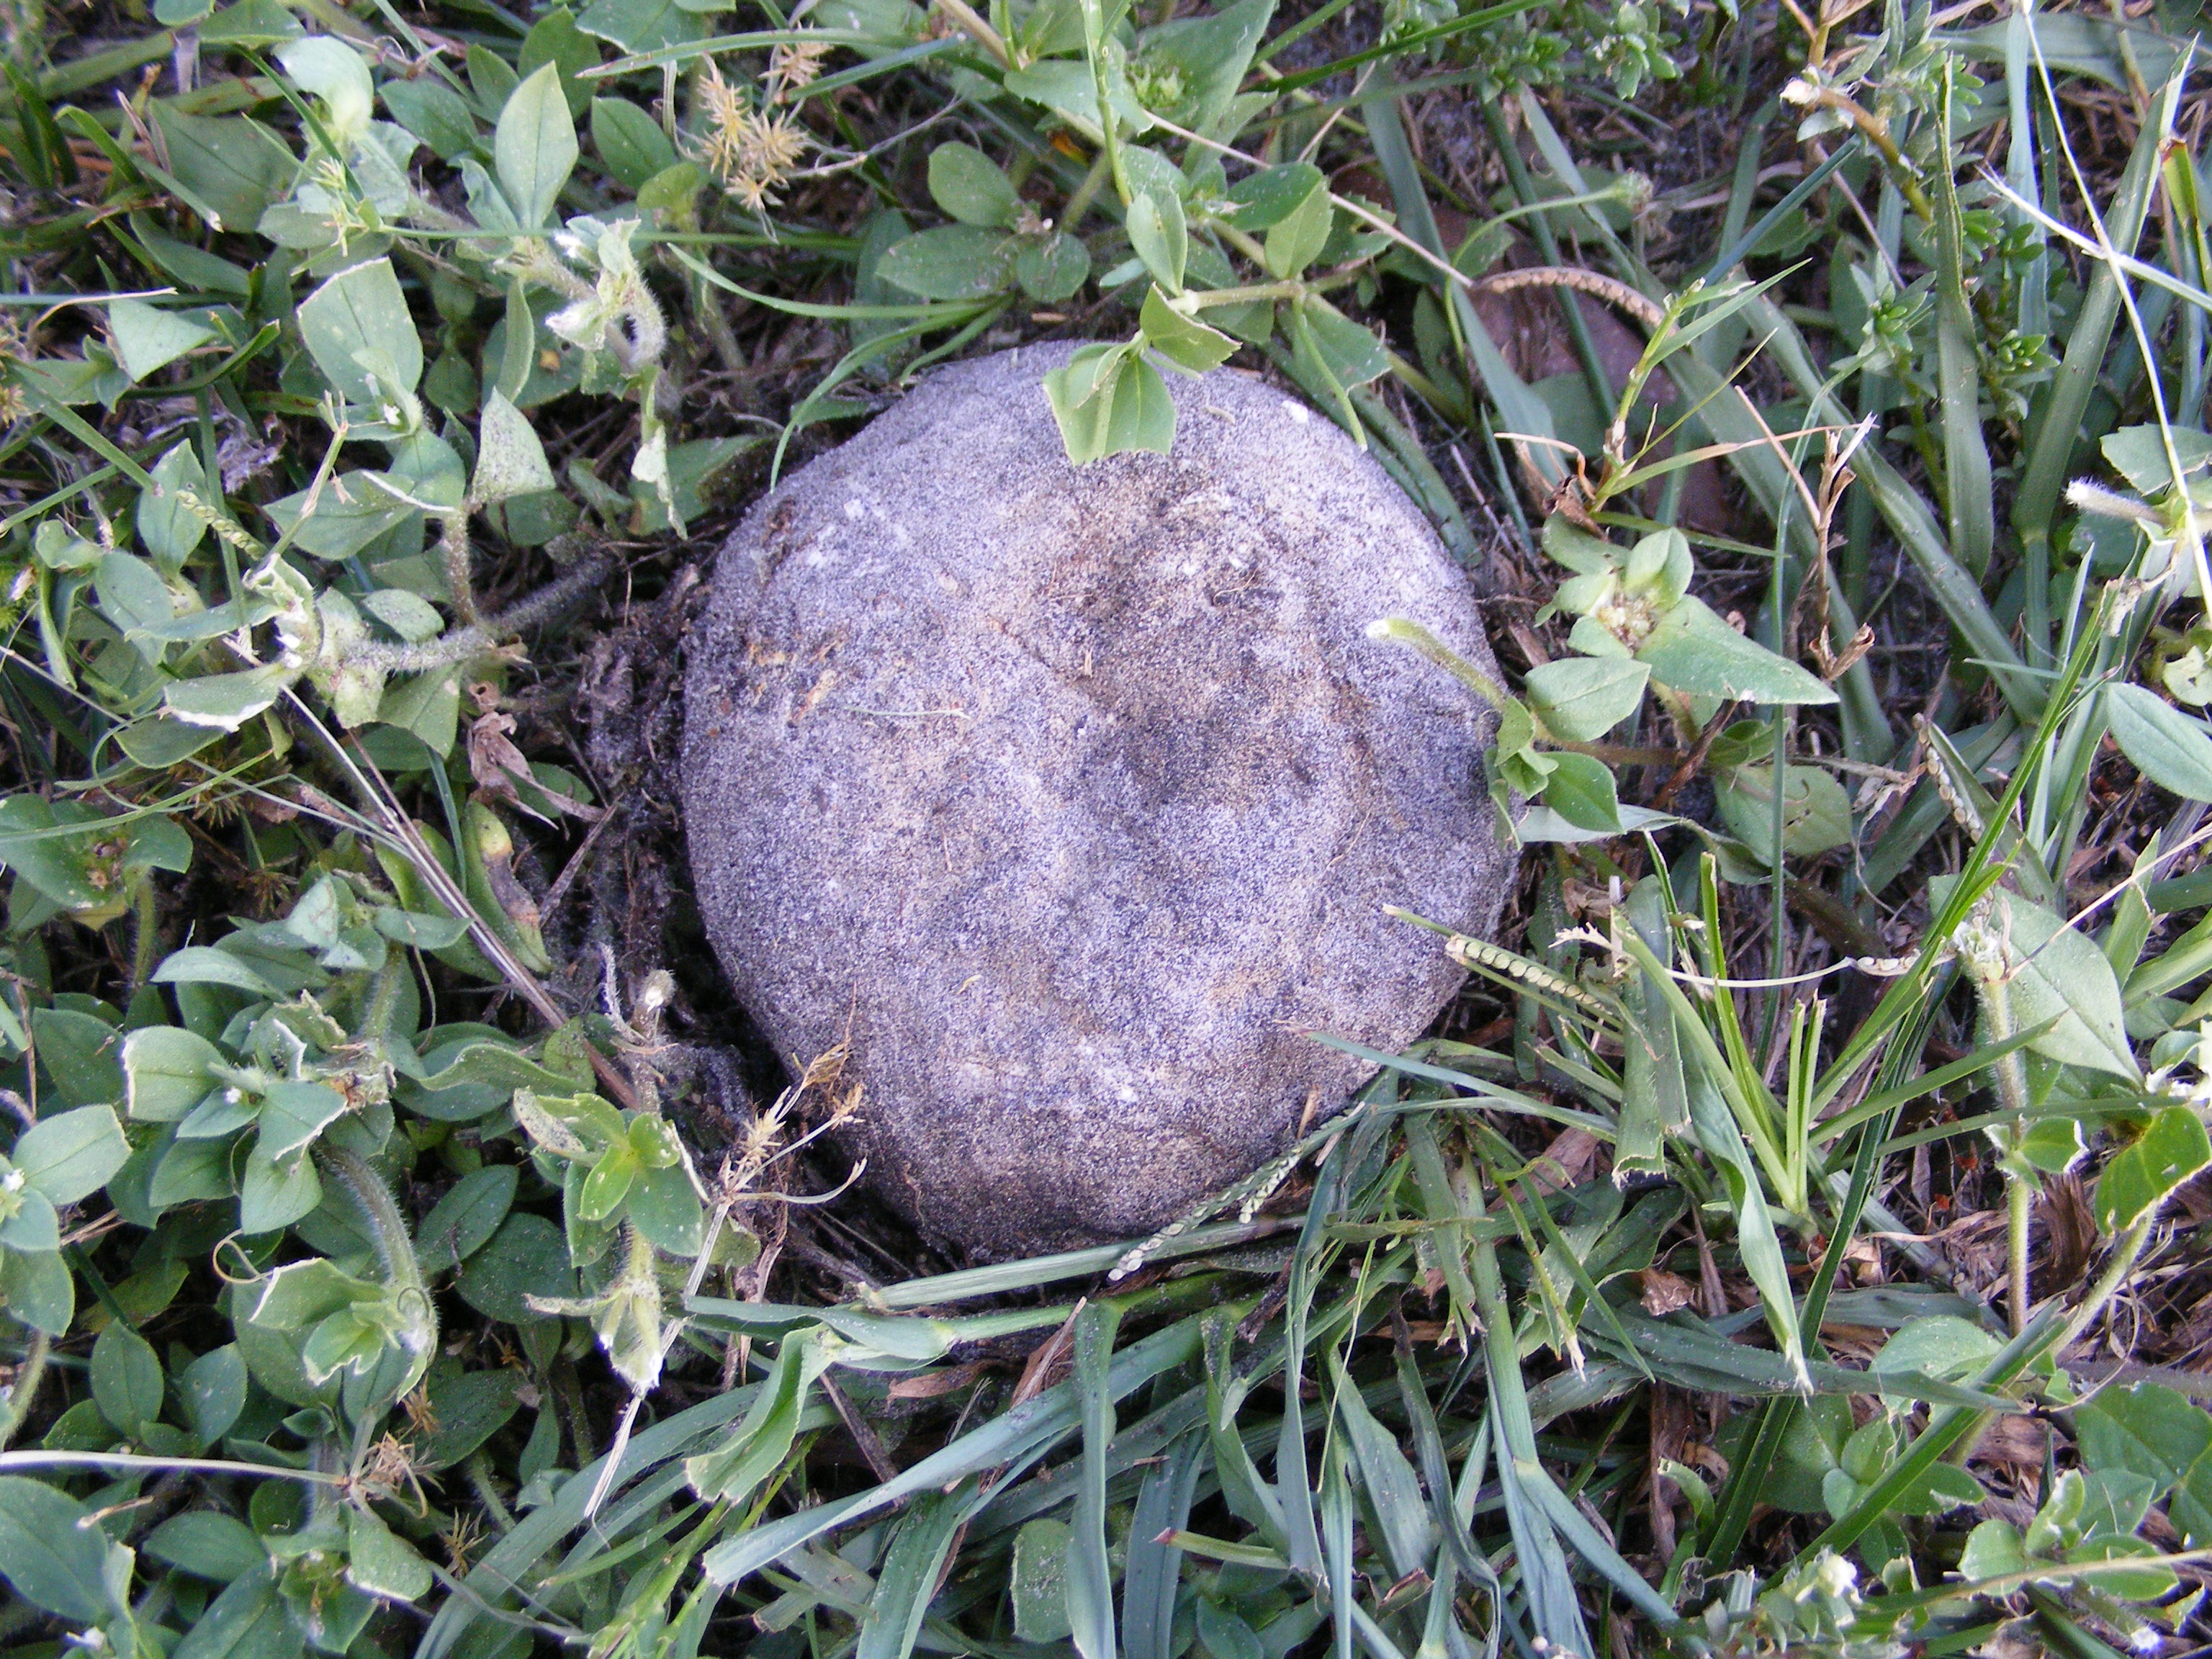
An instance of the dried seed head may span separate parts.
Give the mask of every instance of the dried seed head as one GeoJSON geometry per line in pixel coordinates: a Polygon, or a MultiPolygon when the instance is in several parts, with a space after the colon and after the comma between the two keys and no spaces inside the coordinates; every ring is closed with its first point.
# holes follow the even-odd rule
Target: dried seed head
{"type": "Polygon", "coordinates": [[[809,138],[804,128],[786,114],[765,114],[753,108],[742,90],[731,85],[711,59],[696,85],[697,112],[701,125],[696,140],[697,157],[750,211],[760,212],[771,204],[805,152],[809,138]]]}

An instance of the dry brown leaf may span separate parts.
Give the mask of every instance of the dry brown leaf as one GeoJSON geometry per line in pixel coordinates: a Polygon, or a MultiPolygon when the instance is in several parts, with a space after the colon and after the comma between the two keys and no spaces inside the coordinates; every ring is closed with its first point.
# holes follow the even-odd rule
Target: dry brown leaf
{"type": "Polygon", "coordinates": [[[2087,1267],[2097,1245],[2097,1229],[2080,1177],[2069,1173],[2047,1177],[2045,1191],[2035,1205],[2035,1218],[2041,1223],[2049,1251],[2037,1274],[2037,1290],[2043,1297],[2063,1293],[2075,1285],[2087,1267]]]}
{"type": "Polygon", "coordinates": [[[1064,1378],[1071,1371],[1073,1326],[1085,1304],[1079,1301],[1065,1322],[1030,1354],[1013,1394],[1012,1405],[1018,1407],[1052,1385],[1064,1378]]]}
{"type": "Polygon", "coordinates": [[[1589,1176],[1601,1151],[1601,1143],[1590,1131],[1574,1127],[1562,1131],[1531,1165],[1527,1180],[1538,1194],[1551,1194],[1578,1182],[1589,1176]]]}
{"type": "Polygon", "coordinates": [[[1969,1461],[2040,1470],[2044,1464],[2051,1430],[2047,1421],[2030,1415],[2008,1415],[1996,1417],[1979,1439],[1969,1461]]]}
{"type": "MultiPolygon", "coordinates": [[[[535,783],[528,760],[511,739],[517,722],[495,707],[488,707],[469,726],[466,747],[471,775],[483,795],[505,803],[545,823],[555,822],[532,803],[548,803],[558,811],[592,823],[605,816],[605,811],[535,783]],[[531,786],[527,800],[517,790],[517,783],[531,786]]],[[[486,701],[481,689],[475,691],[481,706],[486,701]]]]}
{"type": "Polygon", "coordinates": [[[975,1382],[988,1368],[983,1362],[972,1362],[896,1379],[886,1388],[887,1399],[908,1400],[935,1398],[954,1392],[975,1382]]]}

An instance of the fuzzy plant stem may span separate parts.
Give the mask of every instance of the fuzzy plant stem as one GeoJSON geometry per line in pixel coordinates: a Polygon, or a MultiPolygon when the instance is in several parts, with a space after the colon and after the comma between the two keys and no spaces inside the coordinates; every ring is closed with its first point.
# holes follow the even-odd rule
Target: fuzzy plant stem
{"type": "MultiPolygon", "coordinates": [[[[2010,1121],[2009,1132],[2016,1146],[2013,1154],[2002,1161],[2008,1206],[2008,1312],[2015,1335],[2027,1328],[2030,1304],[2029,1235],[2033,1189],[2018,1166],[2016,1144],[2022,1133],[2029,1100],[2025,1064],[2021,1052],[2016,1049],[2002,1056],[1993,1067],[2001,1104],[2010,1121]]],[[[2014,1034],[2006,977],[1976,975],[1986,1030],[1992,1043],[2003,1043],[2014,1034]]]]}
{"type": "Polygon", "coordinates": [[[2084,1333],[2126,1282],[2139,1261],[2156,1218],[2156,1206],[2145,1212],[2124,1237],[2106,1269],[2070,1319],[2051,1350],[2061,1357],[2084,1333]]]}
{"type": "Polygon", "coordinates": [[[441,545],[450,596],[456,611],[464,623],[474,628],[481,623],[473,589],[471,549],[465,510],[444,514],[441,545]]]}
{"type": "Polygon", "coordinates": [[[477,1498],[502,1535],[514,1530],[515,1518],[498,1494],[489,1460],[480,1448],[470,1455],[465,1464],[465,1473],[477,1498]]]}
{"type": "Polygon", "coordinates": [[[611,557],[601,556],[584,559],[567,574],[495,616],[466,625],[420,645],[389,646],[374,641],[350,654],[350,663],[388,673],[422,673],[449,666],[489,650],[501,636],[516,633],[559,613],[599,587],[612,567],[611,557]]]}
{"type": "Polygon", "coordinates": [[[316,1143],[315,1152],[323,1170],[342,1183],[369,1224],[372,1241],[396,1304],[411,1322],[400,1340],[414,1362],[408,1386],[426,1369],[436,1345],[438,1328],[435,1308],[422,1275],[406,1224],[385,1179],[357,1156],[325,1140],[316,1143]]]}
{"type": "Polygon", "coordinates": [[[133,994],[146,986],[161,951],[157,895],[149,872],[140,873],[133,893],[134,938],[131,986],[133,994]]]}
{"type": "Polygon", "coordinates": [[[4,1414],[0,1416],[0,1449],[3,1449],[27,1419],[33,1401],[42,1379],[51,1349],[51,1340],[46,1333],[33,1331],[27,1352],[9,1390],[4,1414]]]}

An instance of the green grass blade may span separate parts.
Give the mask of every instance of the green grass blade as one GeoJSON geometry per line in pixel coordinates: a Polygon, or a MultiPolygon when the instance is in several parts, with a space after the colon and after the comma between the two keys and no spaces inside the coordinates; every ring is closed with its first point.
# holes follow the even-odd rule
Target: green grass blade
{"type": "Polygon", "coordinates": [[[976,1499],[976,1480],[971,1475],[951,1492],[934,1492],[921,1495],[895,1526],[877,1578],[878,1589],[860,1626],[855,1659],[909,1659],[939,1582],[947,1554],[976,1499]]]}
{"type": "Polygon", "coordinates": [[[1073,1642],[1083,1659],[1115,1659],[1114,1604],[1105,1528],[1108,1449],[1115,1433],[1115,1413],[1109,1389],[1109,1369],[1121,1311],[1110,1304],[1093,1302],[1075,1316],[1073,1378],[1081,1406],[1083,1437],[1081,1472],[1067,1560],[1066,1596],[1073,1642]]]}
{"type": "MultiPolygon", "coordinates": [[[[943,1487],[988,1468],[1030,1456],[1079,1427],[1079,1407],[1073,1384],[1062,1382],[901,1472],[897,1480],[769,1522],[714,1547],[702,1560],[706,1573],[720,1583],[734,1583],[775,1560],[790,1549],[848,1523],[883,1512],[914,1494],[943,1487]]],[[[1152,1378],[1194,1358],[1201,1348],[1199,1322],[1191,1317],[1141,1340],[1113,1358],[1105,1390],[1115,1401],[1152,1378]]]]}
{"type": "MultiPolygon", "coordinates": [[[[2034,420],[2011,519],[2022,545],[2029,582],[2048,581],[2051,536],[2056,509],[2068,478],[2084,416],[2100,375],[2122,307],[2121,278],[2108,262],[2098,264],[2070,334],[2066,353],[2034,420]]],[[[2159,175],[2159,159],[2174,124],[2184,80],[2178,75],[2157,93],[2104,218],[2104,240],[2122,253],[2132,252],[2148,220],[2159,175]]]]}
{"type": "Polygon", "coordinates": [[[1340,1441],[1332,1436],[1324,1444],[1322,1487],[1319,1496],[1321,1514],[1320,1561],[1328,1590],[1334,1637],[1334,1659],[1352,1659],[1353,1650],[1354,1582],[1352,1505],[1340,1441]]]}
{"type": "MultiPolygon", "coordinates": [[[[1515,1337],[1515,1325],[1505,1297],[1494,1243],[1486,1237],[1474,1239],[1472,1254],[1473,1274],[1483,1328],[1483,1347],[1488,1375],[1501,1492],[1518,1559],[1531,1620],[1540,1637],[1578,1656],[1594,1652],[1562,1548],[1548,1520],[1522,1489],[1516,1467],[1537,1462],[1534,1431],[1515,1337]]],[[[1467,1210],[1474,1219],[1485,1217],[1479,1183],[1468,1183],[1467,1210]]]]}
{"type": "MultiPolygon", "coordinates": [[[[1948,160],[1934,167],[1938,250],[1936,322],[1947,524],[1953,553],[1978,579],[1986,576],[1995,545],[1995,505],[1989,453],[1984,437],[1980,394],[1979,326],[1973,315],[1966,289],[1961,210],[1948,160]]],[[[1947,62],[1939,100],[1939,157],[1954,156],[1952,127],[1956,67],[1947,62]]],[[[2027,598],[2032,656],[2048,648],[2048,593],[2031,586],[2027,598]]]]}
{"type": "Polygon", "coordinates": [[[1121,1638],[1127,1659],[1173,1659],[1173,1621],[1183,1552],[1160,1540],[1163,1534],[1181,1530],[1187,1523],[1198,1481],[1210,1455],[1202,1435],[1189,1435],[1177,1442],[1169,1454],[1146,1471],[1133,1512],[1123,1578],[1121,1638]]]}
{"type": "Polygon", "coordinates": [[[1390,1432],[1376,1419],[1336,1352],[1328,1355],[1334,1406],[1341,1436],[1382,1534],[1378,1540],[1395,1580],[1431,1570],[1439,1540],[1413,1470],[1390,1432]]]}
{"type": "MultiPolygon", "coordinates": [[[[1396,210],[1407,234],[1438,258],[1449,258],[1405,132],[1395,86],[1364,100],[1362,107],[1377,163],[1389,185],[1396,210]]],[[[1461,283],[1446,279],[1443,283],[1452,315],[1480,380],[1509,433],[1525,437],[1550,438],[1555,435],[1549,408],[1510,368],[1482,324],[1461,283]]],[[[1527,446],[1528,459],[1547,485],[1564,473],[1559,456],[1545,445],[1527,446]]]]}

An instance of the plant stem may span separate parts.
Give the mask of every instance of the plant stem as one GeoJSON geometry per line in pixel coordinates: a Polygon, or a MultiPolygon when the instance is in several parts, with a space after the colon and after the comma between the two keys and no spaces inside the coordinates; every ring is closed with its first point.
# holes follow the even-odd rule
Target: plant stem
{"type": "Polygon", "coordinates": [[[598,588],[612,566],[611,557],[603,555],[585,558],[565,574],[494,617],[481,619],[422,644],[401,646],[372,641],[349,654],[349,665],[389,673],[425,672],[454,665],[489,650],[501,636],[514,634],[543,621],[598,588]]]}
{"type": "Polygon", "coordinates": [[[33,1331],[28,1351],[9,1390],[4,1418],[0,1418],[0,1449],[3,1449],[28,1417],[30,1406],[42,1379],[51,1346],[51,1339],[45,1332],[33,1331]]]}
{"type": "Polygon", "coordinates": [[[465,510],[444,514],[441,545],[452,603],[464,623],[473,627],[481,622],[472,586],[471,557],[465,510]]]}
{"type": "Polygon", "coordinates": [[[131,995],[147,985],[161,949],[158,914],[158,900],[150,872],[141,872],[133,893],[134,928],[133,957],[130,986],[131,995]]]}
{"type": "Polygon", "coordinates": [[[2156,1216],[2156,1206],[2146,1212],[2124,1237],[2110,1265],[2070,1319],[2057,1341],[2052,1345],[2052,1352],[2061,1355],[2076,1341],[2126,1281],[2139,1260],[2156,1216]]]}
{"type": "Polygon", "coordinates": [[[504,1534],[512,1531],[515,1524],[515,1518],[498,1494],[489,1460],[480,1447],[470,1455],[465,1464],[465,1473],[475,1493],[501,1533],[504,1534]]]}
{"type": "Polygon", "coordinates": [[[1103,147],[1088,172],[1068,200],[1060,219],[1058,228],[1066,234],[1073,234],[1101,191],[1112,177],[1111,161],[1103,147]]]}
{"type": "MultiPolygon", "coordinates": [[[[2019,1171],[2016,1146],[2003,1163],[2008,1205],[2009,1314],[2015,1335],[2027,1328],[2030,1290],[2028,1264],[2030,1207],[2033,1191],[2026,1177],[2019,1171]]],[[[2021,1136],[2029,1101],[2023,1054],[2016,1049],[2002,1056],[1993,1067],[2002,1107],[2012,1118],[2010,1133],[2015,1144],[2021,1136]]],[[[1976,976],[1986,1028],[1992,1042],[2002,1043],[2014,1035],[2005,978],[1976,976]]]]}

